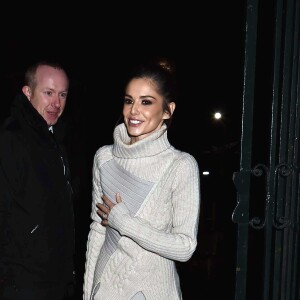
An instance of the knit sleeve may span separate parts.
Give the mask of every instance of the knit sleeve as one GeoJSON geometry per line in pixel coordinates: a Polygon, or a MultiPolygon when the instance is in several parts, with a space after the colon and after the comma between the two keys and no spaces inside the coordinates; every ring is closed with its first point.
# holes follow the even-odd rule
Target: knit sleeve
{"type": "Polygon", "coordinates": [[[86,256],[85,266],[84,283],[84,295],[83,299],[85,300],[90,299],[91,291],[93,283],[95,266],[97,261],[100,250],[104,242],[106,228],[101,225],[101,218],[97,215],[97,211],[96,204],[102,201],[101,197],[102,193],[100,182],[99,165],[98,157],[97,152],[94,158],[93,169],[93,176],[92,207],[91,216],[92,222],[90,226],[90,230],[88,236],[86,256]]]}
{"type": "Polygon", "coordinates": [[[187,261],[191,257],[197,246],[197,237],[200,209],[200,181],[198,165],[194,157],[190,155],[184,155],[176,168],[168,178],[172,181],[172,188],[163,188],[159,196],[162,197],[168,197],[172,204],[172,225],[170,231],[163,231],[153,227],[149,221],[138,217],[134,217],[130,215],[126,205],[122,202],[114,206],[109,215],[109,225],[119,231],[121,235],[129,237],[145,249],[151,251],[169,259],[181,261],[187,261]]]}

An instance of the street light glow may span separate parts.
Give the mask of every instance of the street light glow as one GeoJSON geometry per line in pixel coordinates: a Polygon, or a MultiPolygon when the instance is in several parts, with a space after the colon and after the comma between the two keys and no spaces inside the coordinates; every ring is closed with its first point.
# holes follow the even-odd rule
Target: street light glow
{"type": "Polygon", "coordinates": [[[220,120],[222,116],[220,112],[216,112],[214,115],[214,118],[218,120],[219,118],[220,120]]]}

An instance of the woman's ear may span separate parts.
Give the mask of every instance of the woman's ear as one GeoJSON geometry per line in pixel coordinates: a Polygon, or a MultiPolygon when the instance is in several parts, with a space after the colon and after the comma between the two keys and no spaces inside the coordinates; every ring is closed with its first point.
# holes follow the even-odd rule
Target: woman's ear
{"type": "Polygon", "coordinates": [[[22,89],[22,91],[29,101],[31,100],[31,90],[29,86],[23,86],[22,89]]]}
{"type": "Polygon", "coordinates": [[[171,102],[168,104],[170,113],[166,110],[164,114],[165,115],[163,119],[166,120],[166,119],[170,119],[173,114],[174,111],[176,106],[175,102],[171,102]]]}
{"type": "Polygon", "coordinates": [[[171,102],[170,101],[169,106],[171,113],[172,116],[174,112],[174,111],[176,107],[176,106],[175,102],[171,102]]]}

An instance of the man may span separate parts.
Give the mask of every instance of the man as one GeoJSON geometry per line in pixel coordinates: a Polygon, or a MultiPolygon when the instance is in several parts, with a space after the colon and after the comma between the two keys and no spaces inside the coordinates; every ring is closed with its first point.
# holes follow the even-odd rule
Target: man
{"type": "Polygon", "coordinates": [[[65,108],[69,85],[69,79],[64,69],[58,64],[46,62],[38,62],[27,70],[25,76],[25,84],[22,89],[22,93],[17,96],[12,106],[11,115],[5,123],[0,132],[0,299],[37,300],[57,300],[64,299],[69,292],[74,280],[74,268],[73,264],[74,248],[74,231],[73,192],[70,180],[69,167],[64,148],[57,138],[56,128],[59,120],[65,108]]]}

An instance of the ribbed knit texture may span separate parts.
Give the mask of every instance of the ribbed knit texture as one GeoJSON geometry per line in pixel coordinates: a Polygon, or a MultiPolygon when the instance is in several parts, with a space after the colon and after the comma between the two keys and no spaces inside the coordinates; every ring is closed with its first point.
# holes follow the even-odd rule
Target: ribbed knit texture
{"type": "MultiPolygon", "coordinates": [[[[117,190],[122,195],[122,199],[126,205],[131,215],[135,215],[144,200],[154,184],[134,176],[121,167],[112,159],[107,162],[100,167],[100,174],[102,181],[101,181],[103,192],[106,195],[116,203],[115,198],[115,191],[117,190]]],[[[94,279],[94,286],[99,281],[107,261],[117,248],[117,244],[121,236],[118,231],[110,227],[108,227],[106,231],[106,236],[105,241],[101,250],[101,254],[98,258],[95,270],[94,279]]]]}
{"type": "Polygon", "coordinates": [[[100,300],[121,299],[128,300],[141,291],[147,300],[177,300],[182,299],[179,280],[174,261],[187,261],[195,251],[197,243],[197,236],[200,206],[200,186],[198,165],[194,157],[187,153],[177,150],[169,143],[165,126],[144,139],[130,145],[125,125],[121,124],[115,128],[113,145],[101,147],[95,154],[93,169],[93,200],[91,217],[93,221],[88,238],[86,258],[86,269],[84,279],[84,300],[91,299],[100,300]],[[102,202],[101,197],[105,189],[110,198],[118,192],[121,194],[122,202],[114,206],[109,215],[108,219],[110,230],[115,230],[119,236],[116,240],[110,237],[106,243],[111,246],[103,247],[107,227],[100,225],[101,219],[97,214],[96,203],[102,202]],[[93,297],[92,289],[96,289],[96,296],[93,297]],[[101,258],[97,264],[99,253],[101,258]],[[147,191],[142,191],[145,186],[147,191]]]}

